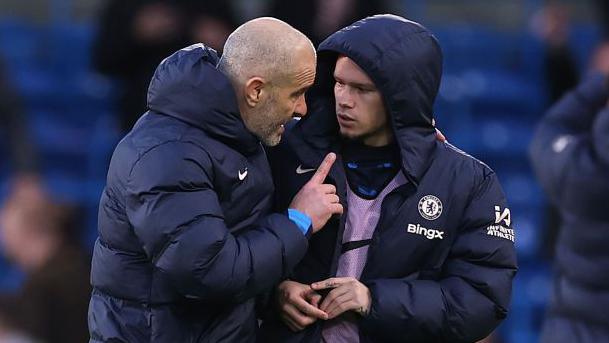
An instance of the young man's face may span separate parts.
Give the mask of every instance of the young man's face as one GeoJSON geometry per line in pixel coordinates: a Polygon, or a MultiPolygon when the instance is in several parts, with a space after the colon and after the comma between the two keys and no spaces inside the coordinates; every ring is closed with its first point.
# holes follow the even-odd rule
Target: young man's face
{"type": "Polygon", "coordinates": [[[371,79],[354,61],[345,56],[340,56],[337,60],[334,71],[335,86],[334,91],[336,103],[336,114],[342,136],[350,139],[359,140],[370,146],[381,146],[389,144],[392,139],[392,133],[381,94],[371,79]]]}

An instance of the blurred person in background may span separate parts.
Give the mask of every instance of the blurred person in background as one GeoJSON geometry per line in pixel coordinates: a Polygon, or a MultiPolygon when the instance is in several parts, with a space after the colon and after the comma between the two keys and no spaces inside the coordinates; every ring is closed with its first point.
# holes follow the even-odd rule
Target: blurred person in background
{"type": "Polygon", "coordinates": [[[88,256],[83,252],[76,239],[74,211],[71,207],[55,203],[42,189],[32,186],[17,192],[12,192],[0,213],[0,240],[3,253],[25,273],[25,281],[16,294],[4,294],[0,296],[0,326],[6,335],[21,334],[41,342],[54,343],[86,342],[88,335],[86,317],[90,292],[88,256]]]}
{"type": "Polygon", "coordinates": [[[271,16],[281,19],[289,23],[309,37],[316,45],[333,33],[340,29],[357,20],[375,14],[388,12],[388,1],[378,0],[299,0],[295,1],[273,0],[269,5],[269,11],[271,16]]]}
{"type": "Polygon", "coordinates": [[[533,34],[537,36],[544,44],[544,65],[545,67],[544,74],[551,104],[558,100],[568,90],[572,89],[578,82],[579,74],[574,55],[569,44],[569,38],[571,27],[570,9],[566,4],[549,3],[542,8],[532,19],[532,26],[533,34]]]}
{"type": "MultiPolygon", "coordinates": [[[[569,36],[571,28],[570,8],[566,5],[549,2],[531,20],[533,34],[541,40],[544,46],[544,61],[543,78],[545,82],[544,86],[548,93],[549,101],[545,106],[549,107],[562,97],[564,93],[576,86],[579,80],[579,73],[573,52],[569,43],[569,36]]],[[[546,206],[542,250],[543,256],[549,259],[553,257],[561,221],[558,209],[550,203],[546,206]]]]}
{"type": "Polygon", "coordinates": [[[328,177],[345,209],[345,216],[332,218],[321,232],[312,237],[307,253],[288,280],[278,285],[275,297],[277,305],[263,322],[261,342],[472,342],[486,337],[506,317],[511,297],[512,281],[517,269],[510,214],[504,195],[496,175],[489,167],[447,143],[437,141],[432,110],[441,80],[443,57],[438,43],[429,30],[418,24],[395,15],[378,15],[361,20],[333,34],[319,46],[317,96],[309,96],[310,113],[285,133],[281,145],[268,151],[275,183],[278,210],[284,210],[319,162],[331,150],[339,156],[328,177]]]}
{"type": "Polygon", "coordinates": [[[605,44],[599,47],[593,60],[593,69],[597,71],[567,94],[548,111],[541,121],[530,147],[530,157],[538,178],[550,200],[558,209],[561,215],[562,223],[556,247],[554,279],[547,316],[544,323],[541,342],[546,343],[566,343],[609,342],[609,223],[609,51],[609,47],[605,44]]]}
{"type": "Polygon", "coordinates": [[[597,0],[593,1],[597,4],[597,9],[596,13],[599,17],[600,21],[603,26],[604,32],[603,32],[605,37],[609,39],[609,0],[597,0]]]}
{"type": "Polygon", "coordinates": [[[164,0],[108,0],[101,13],[99,24],[99,31],[93,49],[94,67],[101,73],[116,78],[122,82],[119,100],[119,114],[123,131],[128,131],[139,117],[146,109],[146,93],[148,84],[156,67],[162,59],[179,49],[193,43],[202,42],[219,51],[230,32],[235,28],[236,23],[230,1],[164,0]]]}

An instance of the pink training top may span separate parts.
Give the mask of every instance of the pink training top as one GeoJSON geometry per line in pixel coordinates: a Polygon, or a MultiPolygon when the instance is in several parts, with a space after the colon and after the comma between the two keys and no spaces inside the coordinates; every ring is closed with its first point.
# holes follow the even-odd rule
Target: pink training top
{"type": "MultiPolygon", "coordinates": [[[[346,223],[342,242],[344,243],[371,239],[373,235],[379,219],[382,203],[386,195],[396,188],[406,183],[406,179],[400,171],[375,199],[370,200],[361,198],[351,191],[350,187],[347,187],[347,198],[348,210],[346,223]]],[[[359,342],[359,333],[357,323],[357,317],[351,312],[345,312],[344,314],[325,323],[322,333],[322,342],[329,343],[350,343],[359,342]]],[[[369,244],[361,247],[344,252],[339,258],[338,267],[336,274],[337,277],[352,277],[359,279],[366,263],[368,252],[369,244]]]]}

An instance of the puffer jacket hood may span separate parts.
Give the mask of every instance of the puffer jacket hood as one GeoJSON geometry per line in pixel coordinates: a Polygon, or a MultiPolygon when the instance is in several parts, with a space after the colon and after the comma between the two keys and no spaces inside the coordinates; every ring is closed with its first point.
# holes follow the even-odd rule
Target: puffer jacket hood
{"type": "Polygon", "coordinates": [[[394,15],[376,15],[359,21],[333,34],[320,44],[318,51],[318,79],[313,90],[315,97],[314,102],[324,98],[323,104],[310,103],[311,113],[298,123],[305,139],[315,146],[323,149],[337,140],[339,136],[339,129],[335,113],[328,113],[334,110],[333,83],[332,72],[338,55],[345,55],[361,67],[373,81],[381,93],[401,151],[403,170],[410,180],[416,183],[429,165],[429,158],[435,146],[435,131],[432,125],[433,113],[432,109],[440,85],[442,70],[442,53],[435,37],[424,27],[419,24],[394,15]]]}
{"type": "Polygon", "coordinates": [[[252,153],[259,147],[259,140],[247,130],[242,120],[237,104],[236,96],[232,85],[227,77],[216,68],[218,57],[214,50],[201,44],[195,44],[178,51],[161,62],[157,68],[151,81],[148,92],[148,106],[150,110],[156,112],[177,118],[201,129],[211,136],[245,153],[252,153]]]}

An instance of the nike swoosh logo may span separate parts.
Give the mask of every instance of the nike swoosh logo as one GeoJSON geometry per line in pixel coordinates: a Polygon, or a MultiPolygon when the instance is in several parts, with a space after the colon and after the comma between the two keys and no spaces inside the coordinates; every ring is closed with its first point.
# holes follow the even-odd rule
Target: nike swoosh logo
{"type": "Polygon", "coordinates": [[[243,173],[239,170],[238,173],[239,180],[243,181],[247,175],[248,173],[247,167],[243,173]]]}
{"type": "Polygon", "coordinates": [[[296,168],[296,173],[298,174],[302,174],[314,171],[316,170],[315,168],[309,169],[304,169],[303,170],[302,165],[299,165],[297,169],[296,168]]]}

